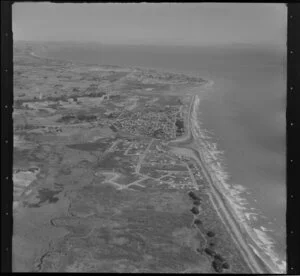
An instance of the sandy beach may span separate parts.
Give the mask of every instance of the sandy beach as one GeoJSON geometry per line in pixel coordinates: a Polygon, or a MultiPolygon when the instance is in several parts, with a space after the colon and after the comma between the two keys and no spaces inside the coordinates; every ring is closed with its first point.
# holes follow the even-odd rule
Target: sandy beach
{"type": "MultiPolygon", "coordinates": [[[[243,227],[239,221],[238,217],[226,196],[224,189],[217,181],[212,172],[209,164],[205,163],[204,151],[200,149],[203,148],[203,141],[201,131],[197,121],[197,116],[200,100],[199,95],[192,95],[185,123],[186,123],[186,134],[172,142],[173,152],[179,155],[186,155],[195,160],[199,165],[205,177],[211,188],[210,199],[212,203],[228,231],[238,247],[243,257],[253,272],[254,273],[266,273],[270,272],[275,273],[282,273],[282,271],[276,267],[270,262],[267,264],[260,258],[262,257],[266,260],[268,260],[268,256],[262,252],[258,253],[257,247],[251,237],[253,230],[249,229],[249,227],[243,227]]],[[[211,81],[199,89],[206,89],[212,86],[213,82],[211,81]]]]}

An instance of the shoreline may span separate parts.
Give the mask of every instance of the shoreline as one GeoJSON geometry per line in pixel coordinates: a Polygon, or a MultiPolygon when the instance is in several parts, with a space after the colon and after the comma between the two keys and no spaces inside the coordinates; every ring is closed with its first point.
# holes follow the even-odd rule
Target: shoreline
{"type": "Polygon", "coordinates": [[[140,66],[124,66],[112,65],[96,63],[91,64],[91,63],[75,61],[75,62],[71,60],[67,59],[62,59],[38,55],[32,51],[32,52],[29,53],[29,55],[35,58],[41,59],[48,60],[58,61],[67,63],[74,64],[74,65],[79,64],[87,66],[101,66],[99,67],[113,66],[121,68],[127,68],[133,70],[154,70],[159,73],[162,74],[167,73],[178,74],[182,74],[186,76],[200,78],[202,79],[204,83],[200,85],[201,87],[204,85],[209,85],[214,82],[213,81],[200,77],[202,76],[197,76],[192,72],[188,73],[183,71],[177,71],[166,69],[152,67],[140,66]]]}
{"type": "Polygon", "coordinates": [[[214,185],[210,175],[201,157],[202,155],[200,151],[193,146],[194,142],[194,136],[191,125],[192,123],[190,118],[191,114],[195,108],[195,96],[193,96],[191,102],[189,109],[187,121],[188,121],[187,133],[184,137],[180,139],[179,145],[182,144],[181,146],[178,146],[178,140],[171,142],[177,144],[176,147],[180,148],[180,147],[188,149],[187,154],[195,160],[198,164],[202,170],[205,178],[211,189],[210,200],[224,225],[231,236],[239,248],[242,254],[244,259],[253,273],[264,273],[257,264],[250,252],[245,245],[245,241],[241,238],[241,234],[234,221],[230,216],[230,214],[227,209],[224,205],[223,201],[220,196],[214,185]],[[232,236],[231,230],[234,230],[235,236],[239,236],[238,241],[232,236]],[[251,264],[246,257],[247,254],[252,260],[251,264]],[[220,207],[222,211],[221,215],[218,207],[220,207]],[[243,250],[241,247],[241,242],[243,245],[243,250]],[[226,217],[226,221],[224,220],[224,216],[226,217]]]}
{"type": "Polygon", "coordinates": [[[286,273],[284,271],[273,264],[273,260],[264,252],[260,251],[265,258],[262,257],[258,252],[257,247],[259,247],[251,235],[251,230],[247,227],[241,225],[239,221],[238,216],[229,200],[226,197],[223,187],[215,182],[211,174],[211,170],[206,162],[203,156],[204,153],[200,150],[202,145],[196,143],[199,139],[201,144],[202,140],[203,139],[196,134],[195,117],[198,110],[198,104],[195,100],[200,101],[198,95],[193,95],[190,104],[187,121],[187,133],[183,136],[171,142],[173,148],[179,148],[186,149],[187,155],[195,159],[203,171],[206,179],[211,188],[211,201],[220,217],[233,239],[240,249],[246,262],[250,259],[252,264],[247,263],[254,273],[277,273],[275,274],[286,273]],[[265,260],[266,259],[270,259],[271,264],[265,260]],[[226,216],[226,222],[222,219],[226,216]],[[220,215],[220,208],[222,213],[220,215]],[[232,232],[233,229],[234,235],[232,232]]]}

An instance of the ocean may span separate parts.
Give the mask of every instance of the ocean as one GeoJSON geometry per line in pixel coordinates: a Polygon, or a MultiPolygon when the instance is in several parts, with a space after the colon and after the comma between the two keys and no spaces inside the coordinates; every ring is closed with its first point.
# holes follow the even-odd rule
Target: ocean
{"type": "Polygon", "coordinates": [[[285,165],[286,161],[285,122],[286,92],[286,55],[285,50],[261,46],[237,44],[239,45],[190,47],[184,46],[149,46],[141,45],[137,46],[121,45],[76,45],[72,46],[66,45],[62,47],[50,47],[40,54],[48,57],[93,64],[145,67],[190,74],[214,81],[212,87],[200,93],[199,120],[204,131],[211,150],[218,164],[218,172],[232,191],[232,195],[243,210],[245,221],[257,234],[259,246],[270,256],[279,269],[283,270],[286,250],[286,229],[285,225],[286,197],[286,176],[285,165]]]}

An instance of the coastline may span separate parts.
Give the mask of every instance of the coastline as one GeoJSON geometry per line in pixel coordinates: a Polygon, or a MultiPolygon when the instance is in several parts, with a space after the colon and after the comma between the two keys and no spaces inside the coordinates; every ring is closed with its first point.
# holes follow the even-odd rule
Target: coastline
{"type": "MultiPolygon", "coordinates": [[[[203,171],[207,171],[207,176],[206,177],[211,186],[212,190],[213,197],[211,201],[215,206],[221,207],[223,214],[229,222],[227,222],[230,226],[230,227],[224,223],[227,227],[230,234],[233,227],[235,228],[234,232],[236,237],[234,239],[238,244],[243,243],[241,251],[243,255],[250,257],[252,263],[250,266],[254,272],[263,273],[266,271],[269,272],[266,267],[262,269],[261,268],[263,261],[259,259],[260,257],[256,255],[251,245],[249,246],[247,239],[244,235],[249,235],[248,231],[244,232],[240,227],[238,220],[235,214],[233,209],[223,193],[218,184],[214,184],[214,180],[211,178],[210,174],[209,169],[207,169],[208,163],[206,165],[199,146],[196,146],[194,143],[187,148],[191,149],[194,153],[194,157],[199,165],[203,168],[203,171]]],[[[195,138],[195,126],[191,121],[189,117],[187,121],[188,125],[188,133],[186,138],[182,137],[173,142],[187,144],[192,142],[195,138]],[[194,131],[189,130],[191,129],[194,130],[194,131]]],[[[45,57],[36,55],[33,51],[29,54],[36,58],[50,60],[58,60],[54,58],[45,57]]],[[[190,107],[190,111],[196,112],[197,107],[192,99],[190,107]]],[[[74,64],[72,61],[66,60],[60,60],[60,61],[74,64]]],[[[204,85],[212,85],[213,81],[209,81],[204,85]]],[[[277,272],[271,271],[274,273],[282,273],[282,271],[277,272]]],[[[216,207],[216,211],[219,212],[219,209],[216,207]]],[[[128,67],[131,68],[140,68],[138,67],[128,67]]],[[[220,215],[221,219],[223,217],[220,215]]]]}
{"type": "Polygon", "coordinates": [[[285,268],[280,267],[275,265],[271,257],[267,253],[260,250],[255,238],[260,239],[254,235],[257,233],[247,225],[241,223],[238,214],[233,205],[236,204],[226,197],[227,192],[226,189],[216,178],[210,167],[212,164],[207,163],[204,155],[206,154],[205,149],[205,143],[203,134],[201,131],[197,122],[197,117],[200,99],[198,95],[194,95],[191,101],[189,109],[189,113],[187,121],[187,132],[184,137],[177,139],[172,142],[176,148],[184,148],[186,149],[185,153],[197,161],[204,173],[205,177],[211,188],[211,201],[228,231],[240,249],[245,260],[251,260],[251,263],[248,263],[254,273],[285,273],[285,268]]]}
{"type": "MultiPolygon", "coordinates": [[[[214,207],[220,218],[226,227],[228,232],[230,233],[233,239],[238,246],[244,258],[251,270],[255,273],[261,273],[265,272],[260,267],[255,260],[247,247],[241,235],[240,231],[237,227],[235,221],[229,216],[231,215],[227,208],[225,207],[223,198],[221,198],[219,193],[215,187],[213,181],[204,164],[202,154],[198,147],[192,146],[194,138],[193,128],[192,123],[190,118],[191,114],[195,112],[195,97],[198,96],[193,96],[189,109],[188,118],[188,131],[186,134],[185,138],[179,140],[179,145],[182,144],[181,147],[189,148],[184,152],[195,160],[201,168],[203,172],[207,182],[210,186],[211,190],[210,199],[214,207]],[[238,238],[238,241],[232,234],[232,230],[238,238]],[[251,262],[248,262],[246,256],[251,258],[251,262]],[[223,214],[219,213],[221,208],[222,213],[223,214]],[[224,217],[226,217],[226,222],[224,218],[224,217]]],[[[178,147],[178,140],[172,142],[177,144],[176,147],[178,147]]]]}
{"type": "MultiPolygon", "coordinates": [[[[127,66],[125,67],[131,70],[154,70],[159,73],[162,74],[167,73],[178,74],[182,74],[190,77],[194,77],[201,78],[205,83],[201,85],[201,87],[204,85],[210,85],[214,82],[211,80],[205,79],[191,72],[187,73],[188,72],[180,72],[168,69],[161,69],[153,67],[145,66],[127,66]]],[[[75,62],[69,59],[64,59],[48,57],[47,56],[39,55],[32,51],[32,52],[29,53],[29,55],[35,58],[47,60],[57,61],[64,62],[71,64],[77,64],[91,66],[95,66],[110,67],[112,66],[117,67],[124,68],[124,66],[120,66],[96,63],[92,64],[84,62],[75,61],[75,62]]]]}

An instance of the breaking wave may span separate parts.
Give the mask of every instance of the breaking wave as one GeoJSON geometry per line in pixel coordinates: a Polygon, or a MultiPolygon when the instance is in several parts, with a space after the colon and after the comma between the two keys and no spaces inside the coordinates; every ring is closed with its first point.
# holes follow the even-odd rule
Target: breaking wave
{"type": "Polygon", "coordinates": [[[259,214],[259,211],[249,205],[245,195],[250,193],[244,186],[237,184],[230,183],[230,175],[224,168],[223,161],[223,151],[219,150],[217,143],[213,142],[211,136],[212,132],[207,130],[203,127],[203,123],[199,119],[199,111],[200,99],[198,95],[196,95],[191,117],[193,127],[195,131],[195,135],[199,144],[203,158],[210,175],[216,185],[216,187],[224,196],[237,219],[241,228],[247,235],[247,240],[248,244],[253,251],[269,268],[274,273],[286,273],[286,261],[282,260],[274,250],[275,242],[267,233],[273,231],[263,226],[256,228],[252,225],[256,223],[262,215],[259,214]]]}

